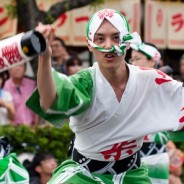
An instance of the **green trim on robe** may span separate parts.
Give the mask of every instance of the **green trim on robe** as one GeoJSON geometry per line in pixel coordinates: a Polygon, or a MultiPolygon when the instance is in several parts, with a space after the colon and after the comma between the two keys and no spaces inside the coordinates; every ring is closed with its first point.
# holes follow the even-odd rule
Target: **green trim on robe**
{"type": "Polygon", "coordinates": [[[18,161],[15,153],[12,153],[7,156],[3,158],[0,159],[0,184],[28,184],[29,182],[29,176],[27,171],[19,161],[18,161]]]}
{"type": "Polygon", "coordinates": [[[28,100],[27,99],[26,105],[33,111],[38,114],[46,120],[56,126],[62,126],[64,120],[68,118],[72,115],[77,115],[84,111],[88,108],[92,101],[93,83],[92,75],[92,70],[88,69],[85,69],[72,76],[68,77],[60,73],[53,70],[53,75],[56,86],[57,93],[57,97],[51,108],[52,113],[46,112],[44,112],[44,111],[40,105],[40,96],[38,90],[39,89],[36,89],[28,100]]]}
{"type": "Polygon", "coordinates": [[[49,181],[48,184],[64,183],[67,184],[151,184],[150,178],[148,176],[148,172],[147,168],[143,163],[139,168],[128,171],[117,175],[107,174],[103,174],[91,173],[77,163],[71,160],[67,160],[62,163],[54,172],[52,177],[49,181]]]}

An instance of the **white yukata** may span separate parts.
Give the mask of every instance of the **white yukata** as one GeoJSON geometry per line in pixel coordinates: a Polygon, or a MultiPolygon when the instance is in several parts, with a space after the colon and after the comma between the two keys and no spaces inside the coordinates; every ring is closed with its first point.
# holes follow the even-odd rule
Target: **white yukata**
{"type": "MultiPolygon", "coordinates": [[[[182,129],[184,125],[183,90],[182,83],[176,81],[159,71],[152,69],[141,68],[127,64],[129,71],[129,78],[124,93],[120,102],[117,99],[113,89],[111,86],[99,70],[98,63],[95,63],[93,66],[78,73],[72,76],[68,77],[54,71],[53,72],[57,90],[57,98],[51,108],[46,113],[41,109],[39,101],[39,92],[36,90],[27,102],[27,106],[44,118],[56,126],[62,125],[62,120],[71,117],[70,126],[76,136],[75,144],[74,146],[78,151],[81,154],[88,158],[101,161],[111,161],[120,160],[130,156],[139,150],[142,145],[144,136],[158,132],[167,131],[177,131],[182,129]]],[[[135,184],[150,183],[143,181],[138,181],[134,180],[135,184]]],[[[127,184],[126,176],[130,171],[125,174],[125,179],[120,183],[127,184]]],[[[112,182],[107,181],[104,183],[114,183],[112,182]]],[[[56,172],[53,179],[57,174],[56,172]]],[[[102,177],[100,178],[104,181],[102,177]]]]}

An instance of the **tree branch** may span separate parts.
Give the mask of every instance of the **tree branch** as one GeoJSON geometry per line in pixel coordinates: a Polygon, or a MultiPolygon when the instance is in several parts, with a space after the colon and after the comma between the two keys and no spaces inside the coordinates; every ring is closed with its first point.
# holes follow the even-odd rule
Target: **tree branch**
{"type": "Polygon", "coordinates": [[[56,3],[53,5],[51,7],[47,12],[43,12],[42,11],[42,16],[43,14],[44,13],[45,18],[46,17],[44,22],[42,23],[52,23],[63,13],[69,10],[75,9],[81,7],[85,6],[91,3],[93,3],[98,0],[64,0],[64,1],[56,3]]]}

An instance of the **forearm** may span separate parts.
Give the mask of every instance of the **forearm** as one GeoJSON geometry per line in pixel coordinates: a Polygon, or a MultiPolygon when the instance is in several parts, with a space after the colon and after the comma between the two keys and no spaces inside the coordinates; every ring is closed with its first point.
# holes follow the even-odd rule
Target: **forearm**
{"type": "Polygon", "coordinates": [[[54,81],[52,74],[51,59],[52,58],[45,55],[41,55],[43,56],[39,56],[38,72],[37,79],[37,83],[38,89],[40,96],[40,102],[43,109],[46,110],[50,108],[54,101],[56,97],[56,89],[54,81]]]}
{"type": "Polygon", "coordinates": [[[5,108],[7,109],[8,115],[8,119],[11,121],[13,121],[15,116],[15,111],[12,103],[5,103],[5,108]]]}

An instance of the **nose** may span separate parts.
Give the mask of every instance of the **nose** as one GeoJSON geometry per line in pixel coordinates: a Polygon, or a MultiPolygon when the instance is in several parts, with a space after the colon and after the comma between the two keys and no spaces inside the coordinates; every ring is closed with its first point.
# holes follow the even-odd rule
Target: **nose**
{"type": "Polygon", "coordinates": [[[105,40],[105,44],[104,48],[108,50],[112,48],[112,42],[110,38],[109,38],[105,40]]]}

